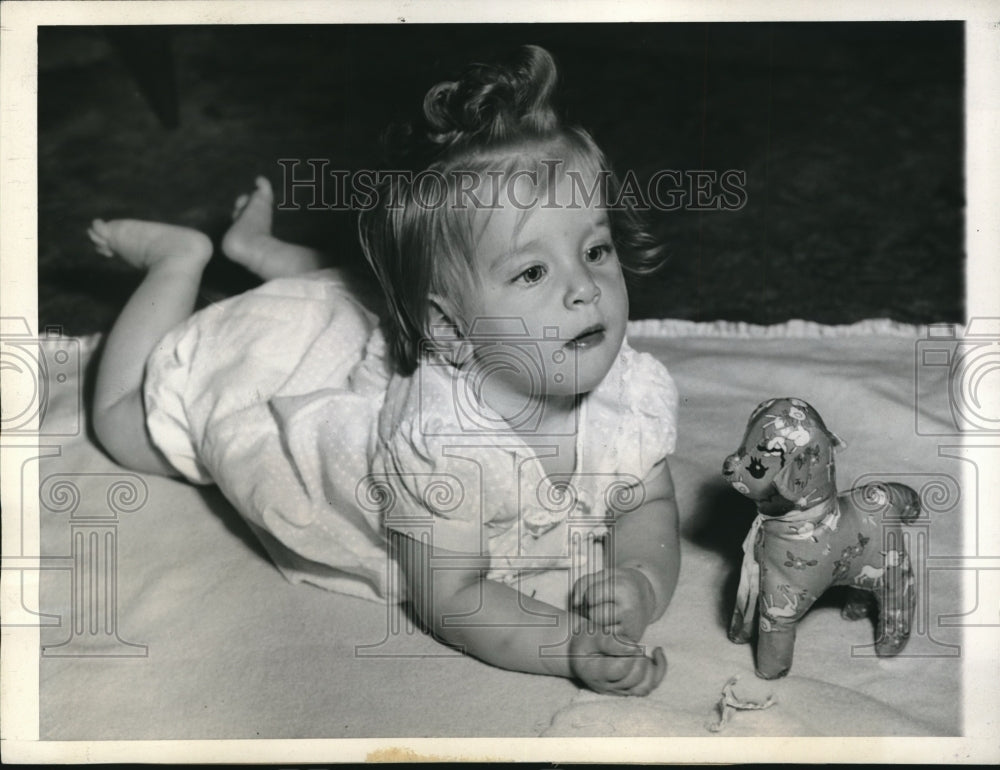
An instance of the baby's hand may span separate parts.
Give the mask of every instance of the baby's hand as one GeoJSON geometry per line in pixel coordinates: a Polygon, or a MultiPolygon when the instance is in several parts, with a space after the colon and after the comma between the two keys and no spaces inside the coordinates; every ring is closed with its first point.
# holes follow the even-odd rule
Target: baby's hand
{"type": "Polygon", "coordinates": [[[615,634],[620,638],[639,641],[653,614],[655,606],[655,596],[649,580],[638,570],[630,568],[612,570],[605,570],[582,577],[574,585],[571,598],[571,606],[581,614],[595,622],[604,631],[615,634]]]}
{"type": "Polygon", "coordinates": [[[612,633],[601,630],[590,632],[582,630],[572,637],[569,648],[571,669],[576,677],[589,688],[599,693],[627,696],[645,696],[658,686],[665,676],[667,664],[663,648],[657,647],[651,657],[645,656],[641,647],[618,639],[612,633]]]}

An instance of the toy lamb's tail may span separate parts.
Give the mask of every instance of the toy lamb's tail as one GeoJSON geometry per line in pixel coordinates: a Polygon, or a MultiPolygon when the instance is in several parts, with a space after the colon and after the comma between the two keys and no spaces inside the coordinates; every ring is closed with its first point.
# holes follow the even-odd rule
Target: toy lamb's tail
{"type": "Polygon", "coordinates": [[[883,517],[897,518],[908,524],[916,519],[921,513],[920,499],[918,493],[910,487],[904,484],[893,482],[873,482],[855,490],[861,496],[855,497],[855,501],[862,510],[867,510],[873,513],[880,511],[883,517]]]}
{"type": "Polygon", "coordinates": [[[892,506],[894,511],[904,523],[909,523],[919,517],[921,511],[920,498],[917,492],[907,485],[893,482],[889,482],[885,485],[888,489],[892,502],[892,506]]]}

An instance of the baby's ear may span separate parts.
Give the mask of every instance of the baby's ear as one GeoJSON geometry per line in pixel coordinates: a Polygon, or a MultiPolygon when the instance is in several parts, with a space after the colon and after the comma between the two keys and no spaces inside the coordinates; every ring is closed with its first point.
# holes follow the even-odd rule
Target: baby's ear
{"type": "Polygon", "coordinates": [[[428,299],[428,316],[426,322],[427,336],[436,352],[453,365],[460,366],[471,353],[471,345],[464,339],[456,306],[446,298],[432,293],[428,299]]]}

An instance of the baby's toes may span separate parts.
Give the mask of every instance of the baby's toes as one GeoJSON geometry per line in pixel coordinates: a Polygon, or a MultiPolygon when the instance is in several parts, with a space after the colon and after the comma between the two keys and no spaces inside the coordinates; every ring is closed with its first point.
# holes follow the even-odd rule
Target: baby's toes
{"type": "Polygon", "coordinates": [[[110,237],[110,227],[104,220],[98,219],[94,219],[91,223],[89,231],[95,234],[96,236],[106,240],[110,237]]]}
{"type": "Polygon", "coordinates": [[[257,189],[256,193],[270,201],[273,199],[273,190],[268,178],[261,176],[257,176],[255,182],[257,189]]]}
{"type": "Polygon", "coordinates": [[[94,245],[97,252],[108,257],[114,256],[109,244],[109,236],[107,224],[101,220],[98,219],[93,221],[88,231],[88,236],[94,245]]]}
{"type": "Polygon", "coordinates": [[[241,194],[234,203],[233,210],[231,216],[234,220],[238,218],[245,208],[250,198],[249,194],[241,194]]]}

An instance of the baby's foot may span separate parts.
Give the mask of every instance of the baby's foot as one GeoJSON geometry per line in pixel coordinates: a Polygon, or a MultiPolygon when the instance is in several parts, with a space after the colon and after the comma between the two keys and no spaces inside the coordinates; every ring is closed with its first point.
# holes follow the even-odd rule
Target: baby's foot
{"type": "Polygon", "coordinates": [[[129,219],[117,219],[106,222],[98,219],[93,221],[88,233],[98,252],[109,257],[117,255],[133,266],[148,270],[168,260],[172,262],[186,260],[203,267],[212,255],[212,243],[206,235],[191,228],[155,222],[129,219]]]}
{"type": "Polygon", "coordinates": [[[311,248],[288,243],[275,238],[271,234],[273,206],[273,191],[267,179],[259,176],[256,180],[257,189],[249,195],[240,196],[235,203],[234,221],[222,241],[222,248],[225,255],[265,280],[303,274],[323,267],[326,261],[321,253],[311,248]]]}
{"type": "Polygon", "coordinates": [[[263,177],[256,177],[256,190],[248,195],[242,195],[235,201],[232,224],[224,236],[221,244],[223,252],[228,258],[259,274],[269,258],[274,241],[271,235],[273,204],[273,192],[269,181],[263,177]]]}

